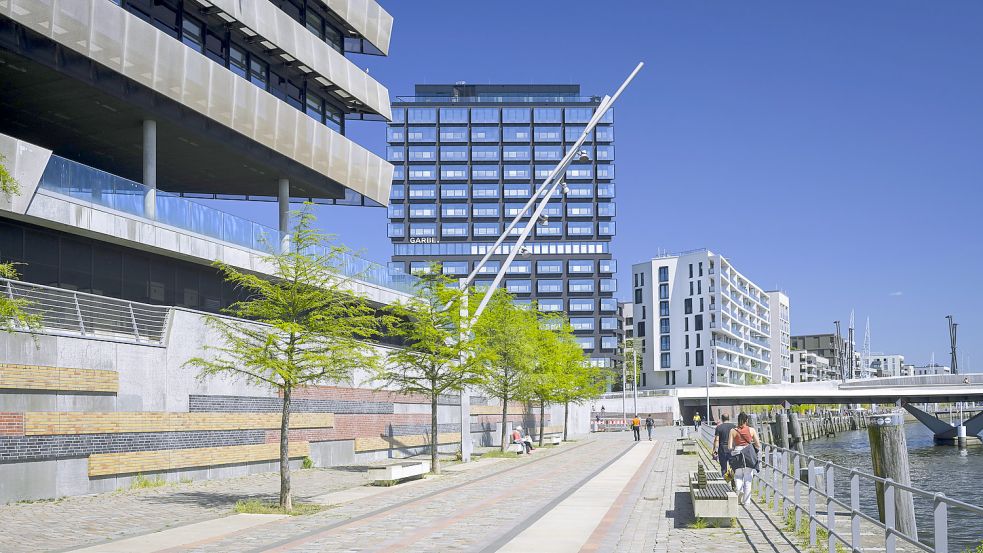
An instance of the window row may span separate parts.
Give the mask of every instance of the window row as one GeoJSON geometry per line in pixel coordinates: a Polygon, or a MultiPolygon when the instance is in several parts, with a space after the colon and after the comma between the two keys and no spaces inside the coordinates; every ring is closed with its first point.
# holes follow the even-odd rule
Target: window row
{"type": "MultiPolygon", "coordinates": [[[[439,141],[443,143],[496,143],[500,142],[513,143],[545,142],[554,143],[560,142],[573,143],[580,139],[586,129],[584,125],[562,126],[556,125],[528,127],[505,127],[489,126],[451,127],[415,126],[390,125],[387,131],[387,141],[391,143],[404,142],[431,143],[439,141]]],[[[585,143],[609,143],[614,141],[614,132],[612,126],[597,126],[585,138],[585,143]]]]}
{"type": "MultiPolygon", "coordinates": [[[[509,198],[529,198],[533,192],[530,184],[512,183],[478,183],[469,184],[439,184],[440,199],[458,199],[475,198],[486,199],[509,198]]],[[[615,197],[615,183],[600,183],[596,185],[588,183],[568,183],[566,199],[589,199],[593,198],[608,199],[615,197]]],[[[412,184],[408,186],[399,183],[391,185],[390,200],[411,199],[437,199],[438,184],[412,184]]],[[[598,216],[613,216],[614,208],[606,206],[603,213],[599,203],[598,208],[598,216]]],[[[547,213],[549,217],[560,213],[547,213]]]]}
{"type": "MultiPolygon", "coordinates": [[[[588,123],[596,108],[590,107],[546,108],[498,107],[408,107],[393,107],[393,123],[438,123],[448,123],[460,124],[475,123],[481,124],[494,123],[518,124],[525,123],[588,123]]],[[[601,119],[600,123],[613,123],[613,110],[608,110],[601,119]]]]}
{"type": "MultiPolygon", "coordinates": [[[[498,222],[476,223],[445,223],[439,223],[439,236],[447,238],[469,238],[469,226],[473,237],[498,237],[502,232],[502,226],[498,222]]],[[[566,236],[571,237],[595,235],[595,223],[589,222],[550,222],[545,225],[537,225],[535,229],[535,237],[554,237],[566,236]],[[564,235],[564,226],[566,230],[564,235]]],[[[388,223],[388,237],[393,238],[433,238],[438,236],[438,223],[413,223],[409,224],[398,222],[388,223]]],[[[596,222],[596,235],[601,236],[614,236],[616,232],[615,222],[596,222]]]]}
{"type": "MultiPolygon", "coordinates": [[[[496,203],[476,203],[471,205],[464,203],[443,203],[439,209],[440,218],[465,218],[469,216],[487,218],[497,218],[503,215],[511,219],[523,212],[527,218],[532,209],[520,203],[507,203],[503,205],[496,203]]],[[[410,203],[391,203],[388,208],[388,217],[392,219],[411,218],[436,218],[438,211],[437,204],[410,203]]],[[[579,203],[567,202],[565,212],[567,217],[592,217],[596,214],[602,217],[614,217],[616,212],[614,203],[579,203]]],[[[564,213],[564,205],[557,202],[547,204],[542,213],[547,217],[561,217],[564,213]]],[[[517,188],[506,185],[506,193],[517,188]]],[[[467,189],[463,189],[465,198],[467,189]]]]}
{"type": "MultiPolygon", "coordinates": [[[[454,162],[481,161],[560,161],[566,151],[562,146],[524,145],[482,146],[452,146],[444,145],[410,146],[406,148],[399,146],[388,146],[387,155],[390,161],[435,161],[454,162]]],[[[608,161],[614,160],[614,145],[599,145],[595,147],[586,146],[582,148],[591,160],[608,161]]]]}
{"type": "MultiPolygon", "coordinates": [[[[493,243],[489,242],[450,242],[446,243],[393,243],[395,256],[438,256],[461,255],[484,255],[492,250],[493,243]]],[[[534,255],[582,255],[605,254],[610,253],[610,243],[605,241],[582,242],[566,241],[549,241],[545,242],[528,242],[524,244],[528,253],[534,255]]],[[[515,245],[507,244],[501,244],[495,250],[495,255],[508,255],[515,245]]]]}
{"type": "MultiPolygon", "coordinates": [[[[444,261],[439,263],[444,274],[451,275],[467,275],[478,262],[464,261],[444,261]]],[[[560,260],[540,260],[535,263],[535,270],[538,275],[562,275],[565,261],[560,260]]],[[[532,261],[525,260],[514,260],[509,266],[506,275],[531,275],[534,266],[532,261]]],[[[593,273],[594,260],[570,260],[565,262],[570,269],[571,274],[575,273],[580,274],[593,273]],[[588,272],[585,267],[591,267],[588,272]]],[[[618,265],[614,259],[597,260],[599,272],[615,274],[618,265]]],[[[489,260],[479,269],[478,274],[497,274],[501,267],[501,262],[497,260],[489,260]]],[[[421,272],[425,273],[429,271],[432,265],[432,261],[415,261],[410,263],[410,271],[415,274],[421,272]]],[[[402,263],[396,262],[400,267],[399,273],[403,272],[402,263]]]]}

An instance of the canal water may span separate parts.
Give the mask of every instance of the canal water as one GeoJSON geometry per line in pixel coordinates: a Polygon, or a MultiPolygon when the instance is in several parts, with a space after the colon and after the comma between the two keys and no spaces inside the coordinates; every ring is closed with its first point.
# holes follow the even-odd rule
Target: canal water
{"type": "MultiPolygon", "coordinates": [[[[983,505],[983,445],[978,439],[970,438],[967,447],[961,451],[955,446],[934,444],[931,432],[919,423],[911,422],[905,426],[913,486],[934,493],[940,492],[949,497],[979,506],[983,505]]],[[[832,438],[822,438],[804,443],[806,453],[839,465],[872,474],[872,468],[867,430],[843,432],[832,438]]],[[[983,520],[977,515],[964,510],[949,508],[949,551],[956,553],[974,549],[983,539],[983,520]]],[[[920,541],[930,544],[934,543],[931,500],[915,496],[916,519],[920,541]]],[[[877,508],[873,485],[861,487],[861,508],[863,512],[877,518],[877,508]]],[[[849,483],[836,477],[836,497],[849,504],[849,483]]]]}

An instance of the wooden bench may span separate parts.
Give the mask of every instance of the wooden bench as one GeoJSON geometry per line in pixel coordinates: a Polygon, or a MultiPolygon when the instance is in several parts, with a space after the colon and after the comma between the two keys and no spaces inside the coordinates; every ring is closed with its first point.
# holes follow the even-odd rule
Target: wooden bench
{"type": "Polygon", "coordinates": [[[696,472],[689,473],[689,483],[695,516],[711,522],[716,526],[731,524],[731,520],[738,515],[737,495],[729,484],[719,478],[720,473],[715,471],[707,471],[701,462],[696,472]]]}
{"type": "Polygon", "coordinates": [[[406,461],[383,466],[370,468],[368,474],[375,485],[390,485],[414,478],[422,477],[431,470],[430,461],[406,461]]]}
{"type": "Polygon", "coordinates": [[[559,434],[554,434],[545,438],[547,439],[545,440],[554,445],[554,446],[559,445],[562,443],[562,438],[559,434]]]}

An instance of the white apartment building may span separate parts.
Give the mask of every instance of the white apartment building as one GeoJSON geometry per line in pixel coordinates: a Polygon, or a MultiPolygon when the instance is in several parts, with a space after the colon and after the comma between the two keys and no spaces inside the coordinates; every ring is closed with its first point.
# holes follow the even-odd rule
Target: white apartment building
{"type": "Polygon", "coordinates": [[[771,382],[776,383],[790,382],[791,368],[790,304],[788,295],[781,291],[767,291],[770,307],[770,321],[771,335],[769,341],[772,360],[772,367],[771,382]]]}
{"type": "Polygon", "coordinates": [[[837,380],[839,376],[826,358],[805,350],[794,350],[790,352],[791,362],[790,383],[825,381],[826,380],[837,380]]]}
{"type": "Polygon", "coordinates": [[[769,383],[772,377],[770,340],[771,330],[770,298],[764,291],[736,270],[725,257],[704,249],[656,258],[633,266],[633,279],[635,335],[643,356],[643,388],[701,386],[710,385],[744,385],[769,383]]]}
{"type": "Polygon", "coordinates": [[[871,372],[879,377],[887,377],[904,376],[903,370],[905,365],[904,361],[905,359],[903,355],[895,354],[871,353],[869,359],[871,372]]]}
{"type": "Polygon", "coordinates": [[[940,365],[935,363],[931,363],[923,366],[911,366],[909,375],[915,376],[936,375],[947,375],[952,373],[951,368],[952,367],[940,365]]]}

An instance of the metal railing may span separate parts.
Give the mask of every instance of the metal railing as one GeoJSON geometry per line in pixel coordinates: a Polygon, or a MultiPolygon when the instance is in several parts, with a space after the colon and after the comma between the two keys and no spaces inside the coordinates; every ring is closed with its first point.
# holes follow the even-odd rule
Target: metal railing
{"type": "MultiPolygon", "coordinates": [[[[820,535],[825,534],[825,546],[829,553],[836,553],[839,544],[859,553],[867,549],[882,549],[888,553],[896,553],[899,539],[918,550],[933,553],[948,553],[949,508],[960,509],[983,518],[983,507],[950,498],[941,493],[934,493],[823,460],[819,458],[764,442],[760,464],[761,470],[753,480],[753,492],[764,499],[764,503],[775,508],[781,503],[782,515],[786,520],[793,520],[797,534],[807,523],[809,546],[818,547],[820,535]],[[903,492],[932,501],[933,544],[928,544],[898,529],[895,496],[903,492]],[[869,488],[879,485],[883,487],[884,523],[861,510],[861,481],[869,488]],[[878,537],[876,547],[863,544],[861,526],[865,521],[883,532],[883,544],[878,537]],[[836,484],[838,477],[849,481],[849,498],[837,495],[841,487],[836,484]],[[838,517],[847,517],[850,531],[837,530],[838,517]],[[802,481],[800,467],[806,472],[806,480],[802,481]],[[820,513],[817,509],[825,507],[825,513],[820,513]]],[[[707,425],[701,434],[707,442],[712,443],[713,429],[707,425]]]]}
{"type": "Polygon", "coordinates": [[[0,278],[0,287],[7,298],[28,301],[24,309],[27,313],[40,316],[41,333],[61,333],[92,337],[100,337],[154,344],[163,344],[171,311],[170,307],[147,304],[103,296],[0,278]]]}

